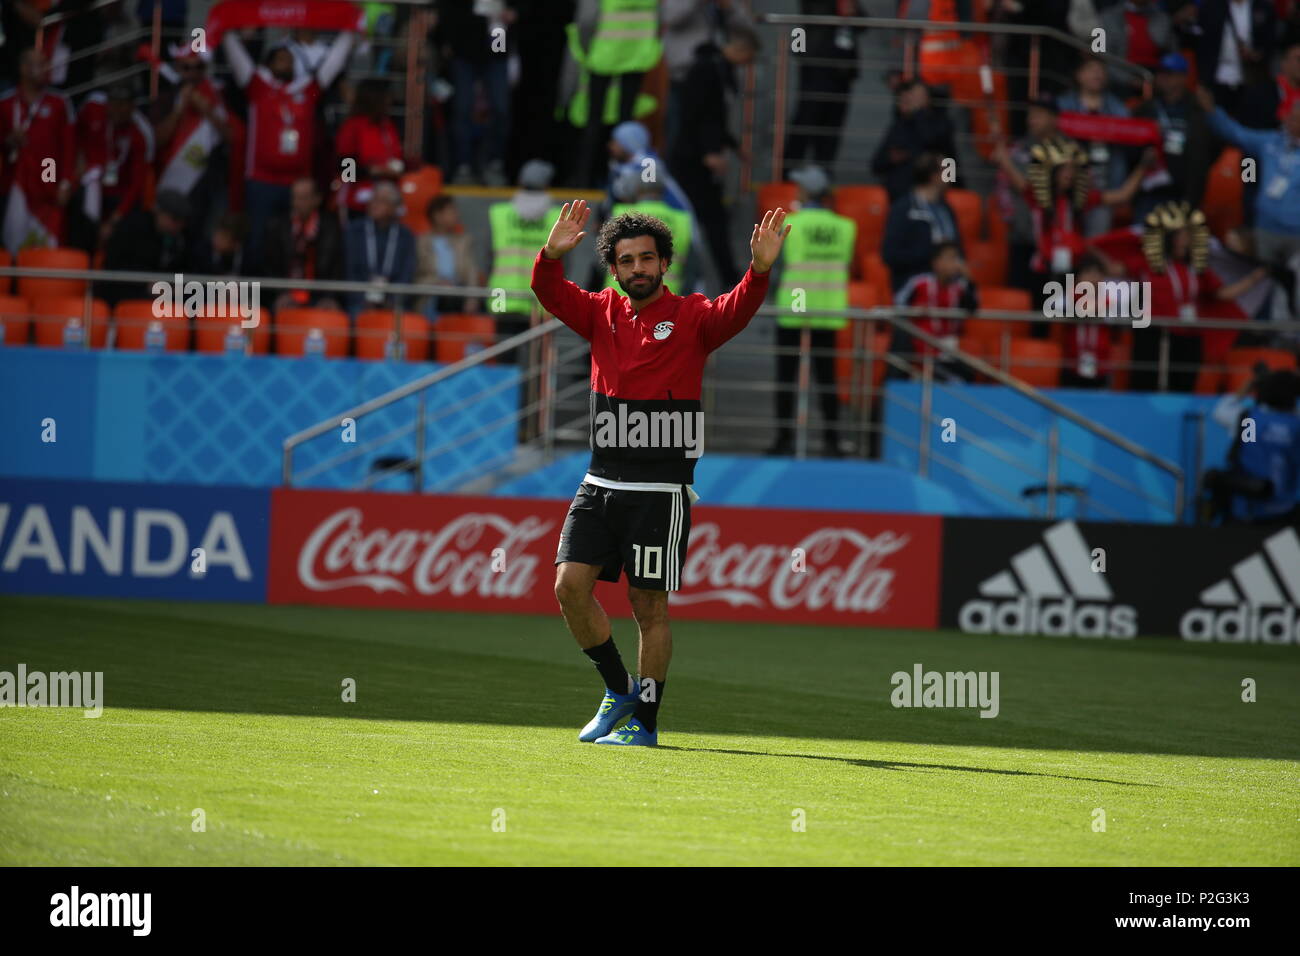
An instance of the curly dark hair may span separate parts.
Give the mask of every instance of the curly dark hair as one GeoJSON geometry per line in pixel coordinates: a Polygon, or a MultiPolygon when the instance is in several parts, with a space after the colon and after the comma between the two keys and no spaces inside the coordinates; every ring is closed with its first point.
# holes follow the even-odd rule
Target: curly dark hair
{"type": "Polygon", "coordinates": [[[619,241],[646,235],[650,236],[654,239],[657,253],[661,259],[671,262],[673,255],[673,238],[668,225],[658,218],[637,212],[629,212],[608,220],[602,225],[596,241],[596,250],[602,261],[609,265],[615,262],[615,248],[619,241]]]}

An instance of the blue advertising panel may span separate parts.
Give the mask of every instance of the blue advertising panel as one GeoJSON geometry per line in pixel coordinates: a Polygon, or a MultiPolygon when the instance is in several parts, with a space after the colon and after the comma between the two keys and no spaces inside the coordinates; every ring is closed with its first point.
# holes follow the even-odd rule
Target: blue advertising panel
{"type": "Polygon", "coordinates": [[[228,601],[264,601],[266,596],[270,495],[266,490],[222,487],[0,479],[0,593],[50,594],[228,601]]]}

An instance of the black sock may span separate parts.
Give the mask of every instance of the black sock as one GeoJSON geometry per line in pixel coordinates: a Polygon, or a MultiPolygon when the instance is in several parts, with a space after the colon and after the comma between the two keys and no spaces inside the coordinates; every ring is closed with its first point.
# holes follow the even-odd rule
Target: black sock
{"type": "Polygon", "coordinates": [[[611,636],[603,643],[583,651],[592,660],[608,689],[620,694],[629,694],[633,690],[631,679],[623,663],[611,636]]]}
{"type": "Polygon", "coordinates": [[[638,721],[649,731],[654,732],[657,728],[657,715],[665,685],[664,681],[657,681],[652,678],[642,677],[634,717],[638,721]]]}

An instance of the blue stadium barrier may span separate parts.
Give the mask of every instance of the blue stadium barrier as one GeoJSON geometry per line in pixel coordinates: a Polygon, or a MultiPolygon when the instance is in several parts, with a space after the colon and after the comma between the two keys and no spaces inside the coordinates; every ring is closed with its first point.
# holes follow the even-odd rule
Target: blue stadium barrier
{"type": "MultiPolygon", "coordinates": [[[[441,367],[436,363],[162,353],[0,348],[0,473],[8,476],[265,487],[280,484],[282,440],[327,416],[377,396],[441,367]],[[56,442],[42,441],[43,420],[54,419],[56,442]]],[[[514,412],[519,403],[518,371],[512,366],[477,367],[453,377],[429,393],[427,448],[432,448],[514,412]],[[509,382],[488,398],[474,398],[464,407],[437,420],[437,410],[471,399],[479,390],[509,382]]],[[[516,425],[511,421],[427,463],[427,489],[473,475],[488,460],[508,455],[516,440],[516,425]]],[[[409,433],[378,445],[366,458],[326,471],[303,484],[308,487],[349,487],[359,483],[376,457],[414,453],[414,435],[409,433]]],[[[365,417],[357,426],[357,443],[367,442],[414,422],[414,397],[365,417]]],[[[323,437],[300,447],[294,464],[298,472],[339,453],[343,446],[323,437]]],[[[385,490],[412,490],[409,476],[391,476],[376,486],[385,490]]]]}
{"type": "MultiPolygon", "coordinates": [[[[1006,386],[954,384],[933,390],[933,419],[953,418],[957,441],[944,443],[940,424],[931,424],[930,451],[957,464],[955,468],[931,456],[928,476],[960,497],[965,515],[1024,517],[1042,515],[1043,499],[1010,501],[972,479],[973,475],[1017,499],[1025,487],[1043,482],[1047,466],[1046,432],[1055,416],[1006,386]],[[1039,434],[1038,443],[962,399],[963,394],[1039,434]],[[1040,473],[1037,479],[973,442],[962,439],[973,434],[1040,473]]],[[[1118,393],[1049,388],[1044,392],[1061,404],[1181,466],[1189,476],[1187,495],[1195,495],[1199,436],[1203,434],[1200,468],[1222,466],[1229,444],[1229,433],[1210,418],[1216,397],[1184,394],[1118,393]]],[[[1174,481],[1168,474],[1130,455],[1063,419],[1060,431],[1060,448],[1058,483],[1083,486],[1089,499],[1081,509],[1073,496],[1058,497],[1057,517],[1154,522],[1171,521],[1170,512],[1098,475],[1078,459],[1119,476],[1153,498],[1171,503],[1174,481]]],[[[886,386],[882,459],[906,471],[917,469],[921,390],[920,383],[890,382],[886,386]]]]}
{"type": "MultiPolygon", "coordinates": [[[[724,455],[706,452],[696,465],[694,488],[705,504],[894,513],[965,514],[959,497],[939,484],[882,462],[847,460],[799,460],[791,458],[724,455]]],[[[506,496],[572,499],[589,461],[589,451],[569,454],[544,467],[498,487],[492,494],[506,496]]]]}

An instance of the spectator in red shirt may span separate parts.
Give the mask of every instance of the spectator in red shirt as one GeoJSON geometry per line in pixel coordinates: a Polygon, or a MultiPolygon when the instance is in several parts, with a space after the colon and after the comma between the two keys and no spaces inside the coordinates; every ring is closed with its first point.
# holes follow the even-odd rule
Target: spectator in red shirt
{"type": "Polygon", "coordinates": [[[264,66],[257,68],[234,30],[226,33],[223,44],[235,81],[245,89],[248,100],[248,141],[246,202],[248,207],[250,244],[245,258],[251,270],[261,268],[261,240],[269,218],[289,211],[291,184],[299,177],[311,175],[316,144],[315,118],[317,101],[345,66],[354,40],[351,33],[340,33],[314,75],[295,81],[295,59],[284,43],[271,48],[264,66]]]}
{"type": "Polygon", "coordinates": [[[142,202],[148,168],[154,157],[154,138],[152,128],[141,112],[134,108],[133,92],[129,84],[115,84],[106,92],[91,93],[77,116],[76,135],[83,163],[83,193],[81,213],[91,229],[97,228],[97,234],[83,234],[81,244],[91,252],[107,239],[119,222],[142,202]]]}
{"type": "MultiPolygon", "coordinates": [[[[1061,386],[1073,388],[1108,388],[1112,377],[1111,358],[1112,330],[1096,308],[1075,308],[1076,321],[1066,327],[1063,345],[1065,365],[1062,371],[1061,386]]],[[[1095,304],[1099,301],[1099,286],[1106,281],[1106,274],[1100,258],[1095,253],[1088,253],[1080,260],[1074,273],[1076,304],[1089,291],[1095,304]]]]}
{"type": "MultiPolygon", "coordinates": [[[[940,242],[934,249],[931,262],[931,271],[912,276],[896,293],[895,304],[904,307],[947,309],[961,309],[972,313],[979,308],[977,292],[969,277],[969,271],[956,242],[940,242]]],[[[892,350],[899,351],[921,358],[928,355],[935,356],[935,375],[947,379],[969,379],[970,371],[946,353],[921,340],[911,340],[911,336],[899,336],[892,350]]],[[[945,344],[956,347],[963,319],[922,314],[910,319],[915,325],[945,344]]]]}
{"type": "Polygon", "coordinates": [[[12,255],[29,246],[56,246],[62,241],[65,227],[64,209],[73,193],[76,169],[75,111],[64,96],[47,88],[48,62],[39,49],[25,49],[19,58],[20,83],[0,100],[0,197],[4,197],[3,240],[12,255]]]}
{"type": "MultiPolygon", "coordinates": [[[[1169,390],[1189,392],[1194,388],[1203,355],[1203,338],[1213,332],[1191,325],[1200,317],[1222,312],[1222,308],[1268,276],[1268,269],[1260,267],[1227,286],[1207,266],[1209,230],[1203,213],[1184,202],[1169,202],[1152,211],[1143,225],[1100,237],[1094,249],[1112,275],[1128,275],[1150,285],[1150,317],[1157,320],[1177,319],[1186,324],[1173,329],[1169,337],[1169,390]],[[1136,245],[1131,238],[1140,233],[1141,243],[1136,245]],[[1100,247],[1110,247],[1112,258],[1100,247]]],[[[1155,324],[1135,333],[1133,389],[1154,391],[1158,386],[1158,369],[1161,330],[1155,324]]]]}
{"type": "Polygon", "coordinates": [[[349,160],[355,163],[354,181],[343,180],[340,192],[340,203],[345,205],[350,218],[356,218],[364,214],[373,189],[374,181],[380,179],[396,181],[404,170],[401,141],[397,127],[389,115],[390,95],[388,84],[383,79],[368,79],[361,82],[356,91],[351,114],[340,127],[336,139],[336,150],[341,168],[349,160]]]}

